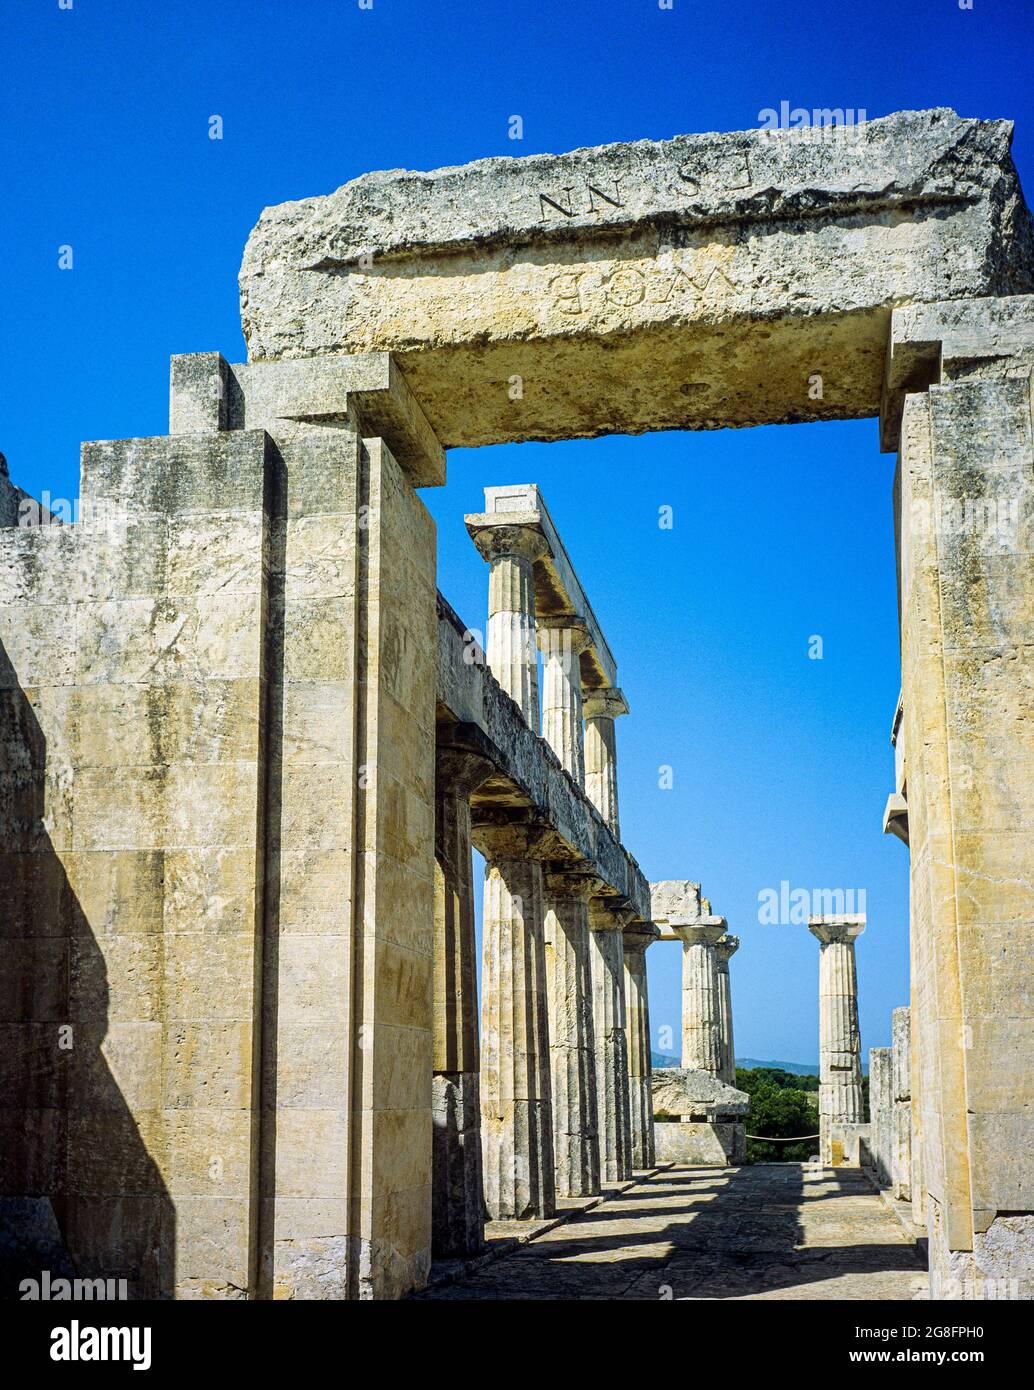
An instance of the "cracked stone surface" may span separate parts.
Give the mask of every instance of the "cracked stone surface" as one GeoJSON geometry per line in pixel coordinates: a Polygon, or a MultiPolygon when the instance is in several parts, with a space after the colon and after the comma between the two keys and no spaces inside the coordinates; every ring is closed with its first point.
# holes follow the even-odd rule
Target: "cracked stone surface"
{"type": "Polygon", "coordinates": [[[420,1298],[436,1300],[615,1299],[643,1301],[673,1299],[913,1300],[927,1298],[927,1276],[915,1244],[859,1171],[774,1163],[733,1169],[704,1168],[672,1169],[656,1173],[456,1283],[424,1291],[420,1298]]]}

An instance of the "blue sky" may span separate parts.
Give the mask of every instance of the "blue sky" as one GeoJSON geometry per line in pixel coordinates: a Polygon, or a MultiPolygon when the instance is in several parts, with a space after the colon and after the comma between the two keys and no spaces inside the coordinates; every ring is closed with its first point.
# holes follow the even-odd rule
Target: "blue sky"
{"type": "MultiPolygon", "coordinates": [[[[16,481],[37,494],[75,498],[80,440],[158,434],[166,429],[169,354],[212,349],[243,357],[235,279],[247,234],[265,204],[329,191],[370,168],[431,168],[491,155],[555,151],[617,140],[753,127],[765,106],[854,107],[873,117],[904,108],[951,105],[964,115],[1016,120],[1015,158],[1028,191],[1034,185],[1033,8],[1026,0],[869,0],[863,5],[739,3],[639,0],[504,0],[497,3],[329,0],[221,0],[221,4],[10,0],[0,16],[6,75],[0,90],[4,368],[0,404],[0,444],[16,481]],[[57,269],[62,245],[73,247],[74,270],[57,269]],[[208,139],[211,115],[223,117],[224,139],[208,139]],[[507,138],[513,114],[523,117],[523,141],[507,138]]],[[[732,965],[739,1054],[808,1061],[817,1055],[817,945],[804,928],[757,925],[757,892],[779,886],[865,888],[870,924],[858,947],[864,1047],[889,1043],[890,1009],[907,998],[907,852],[879,828],[893,773],[888,734],[899,683],[890,498],[893,458],[878,453],[874,421],[706,434],[675,434],[451,453],[447,487],[424,495],[440,526],[440,587],[472,627],[484,624],[488,574],[461,526],[488,483],[539,481],[617,658],[633,713],[619,724],[623,837],[650,877],[697,877],[743,943],[732,965]],[[674,508],[673,529],[657,528],[659,506],[674,508]],[[808,659],[809,637],[823,637],[823,660],[808,659]],[[661,764],[674,770],[672,790],[657,787],[661,764]]],[[[678,1032],[678,951],[658,945],[648,955],[654,1022],[678,1032]]]]}

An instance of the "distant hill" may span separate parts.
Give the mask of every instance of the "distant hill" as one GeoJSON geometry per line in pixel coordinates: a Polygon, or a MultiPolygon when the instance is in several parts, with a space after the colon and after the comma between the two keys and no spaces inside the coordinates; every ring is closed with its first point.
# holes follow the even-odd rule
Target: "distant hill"
{"type": "Polygon", "coordinates": [[[796,1075],[819,1075],[819,1064],[802,1064],[793,1062],[777,1061],[767,1061],[749,1058],[736,1058],[737,1067],[748,1070],[759,1069],[780,1069],[796,1075]]]}
{"type": "MultiPolygon", "coordinates": [[[[749,1058],[736,1058],[736,1066],[745,1069],[781,1069],[794,1075],[819,1075],[819,1064],[802,1064],[793,1062],[773,1061],[765,1061],[749,1058]]],[[[681,1063],[679,1058],[651,1052],[651,1063],[654,1068],[679,1067],[681,1063]]]]}

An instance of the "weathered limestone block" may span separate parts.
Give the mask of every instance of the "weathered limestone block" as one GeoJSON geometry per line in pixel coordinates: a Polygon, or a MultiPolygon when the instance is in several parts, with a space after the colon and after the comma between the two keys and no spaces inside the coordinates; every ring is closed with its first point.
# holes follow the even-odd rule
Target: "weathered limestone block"
{"type": "Polygon", "coordinates": [[[589,898],[601,886],[595,875],[576,868],[550,868],[545,875],[546,917],[545,926],[556,1184],[557,1196],[570,1197],[593,1195],[600,1191],[600,1147],[597,1104],[595,1029],[592,986],[589,898]]]}
{"type": "Polygon", "coordinates": [[[384,350],[396,353],[439,439],[448,447],[505,441],[872,415],[878,408],[889,314],[895,304],[1030,290],[1031,226],[1009,153],[1010,123],[973,121],[941,109],[894,114],[851,130],[692,135],[519,159],[495,158],[427,173],[367,173],[330,195],[267,208],[247,243],[240,279],[243,323],[251,360],[384,350]],[[820,364],[822,399],[811,399],[806,386],[820,364]]]}
{"type": "Polygon", "coordinates": [[[659,1118],[654,1125],[656,1160],[692,1166],[721,1166],[744,1161],[746,1153],[745,1119],[749,1111],[750,1097],[704,1070],[681,1068],[664,1068],[653,1071],[651,1082],[653,1109],[658,1117],[679,1116],[678,1122],[659,1118]]]}
{"type": "Polygon", "coordinates": [[[1029,1059],[1034,1028],[1030,960],[1034,904],[1030,886],[1034,817],[1034,743],[1031,726],[1030,614],[1034,609],[1031,518],[1034,513],[1034,442],[1031,431],[1031,371],[1034,364],[1034,301],[1026,298],[939,305],[896,320],[888,372],[887,445],[898,443],[891,405],[894,389],[903,389],[898,485],[904,723],[907,749],[913,955],[912,1043],[918,1058],[913,1093],[921,1139],[914,1156],[927,1200],[932,1295],[941,1298],[977,1297],[1003,1279],[1018,1297],[1033,1297],[1034,1182],[1028,1157],[1033,1147],[1034,1085],[1029,1059]],[[903,382],[895,374],[910,359],[903,382]]]}
{"type": "Polygon", "coordinates": [[[892,1050],[888,1048],[874,1048],[869,1051],[869,1114],[870,1136],[868,1146],[874,1178],[881,1188],[891,1188],[893,1179],[894,1111],[892,1050]]]}
{"type": "Polygon", "coordinates": [[[892,1016],[892,1057],[894,1112],[892,1162],[893,1195],[900,1200],[911,1201],[911,1165],[912,1131],[910,1010],[907,1006],[894,1009],[892,1016]]]}
{"type": "Polygon", "coordinates": [[[260,1256],[254,1195],[260,1176],[257,1049],[261,1006],[259,988],[265,886],[262,800],[268,769],[268,613],[276,518],[275,466],[269,441],[259,430],[232,435],[104,442],[83,446],[82,498],[107,516],[108,526],[0,529],[0,988],[6,1036],[0,1122],[5,1161],[0,1209],[29,1195],[39,1207],[36,1231],[45,1251],[25,1240],[18,1254],[38,1276],[38,1257],[52,1254],[55,1228],[79,1276],[126,1278],[131,1297],[246,1297],[257,1285],[260,1256]]]}

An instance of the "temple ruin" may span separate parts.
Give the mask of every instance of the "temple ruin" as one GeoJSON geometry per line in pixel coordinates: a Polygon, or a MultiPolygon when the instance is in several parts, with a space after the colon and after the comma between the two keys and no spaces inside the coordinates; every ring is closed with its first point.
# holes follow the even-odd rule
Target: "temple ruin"
{"type": "MultiPolygon", "coordinates": [[[[466,525],[488,568],[487,651],[437,591],[435,528],[416,490],[443,483],[449,447],[878,415],[882,450],[895,453],[902,687],[887,824],[910,853],[910,1056],[898,1023],[877,1123],[880,1170],[928,1233],[932,1294],[958,1298],[1000,1279],[1034,1296],[1030,951],[1034,743],[1031,733],[1034,235],[1009,152],[1012,127],[940,110],[898,113],[849,132],[749,131],[363,176],[330,195],[266,209],[247,243],[239,286],[249,362],[232,365],[216,352],[172,358],[169,434],[83,445],[81,493],[89,525],[17,525],[23,497],[0,468],[0,867],[5,1015],[2,1188],[5,1266],[128,1279],[133,1298],[398,1298],[426,1284],[433,1257],[476,1254],[488,1219],[530,1220],[656,1162],[644,950],[667,936],[683,946],[683,1069],[709,1077],[716,1102],[735,1107],[727,925],[692,884],[693,910],[666,911],[621,838],[616,720],[627,712],[613,656],[537,486],[492,487],[466,525]],[[478,1004],[471,847],[485,855],[483,977],[478,1004]],[[1005,530],[965,523],[976,512],[1011,518],[1005,530]]],[[[813,922],[823,959],[823,1158],[833,1163],[838,1128],[861,1122],[851,923],[813,922]]]]}

